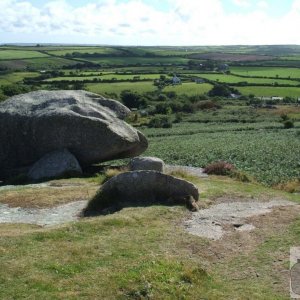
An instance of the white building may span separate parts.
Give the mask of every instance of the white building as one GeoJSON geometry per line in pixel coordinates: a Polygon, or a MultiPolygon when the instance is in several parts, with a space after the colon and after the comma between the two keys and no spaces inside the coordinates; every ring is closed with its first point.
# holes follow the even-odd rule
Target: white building
{"type": "Polygon", "coordinates": [[[181,84],[181,79],[175,75],[174,76],[172,79],[172,83],[173,85],[177,85],[181,84]]]}

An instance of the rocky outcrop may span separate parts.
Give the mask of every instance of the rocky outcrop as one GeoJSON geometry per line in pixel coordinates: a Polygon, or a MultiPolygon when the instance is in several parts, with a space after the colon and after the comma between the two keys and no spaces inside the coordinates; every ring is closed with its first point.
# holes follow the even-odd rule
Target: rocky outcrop
{"type": "Polygon", "coordinates": [[[151,170],[160,172],[164,172],[164,161],[156,157],[136,157],[132,159],[131,160],[129,166],[129,167],[131,171],[140,170],[151,170]]]}
{"type": "Polygon", "coordinates": [[[83,91],[71,91],[38,91],[12,97],[4,102],[0,106],[0,172],[3,178],[7,170],[18,168],[31,165],[46,154],[59,149],[68,149],[76,158],[82,167],[108,160],[131,157],[141,154],[148,146],[146,138],[138,131],[120,119],[125,117],[129,111],[125,106],[116,101],[107,99],[95,94],[83,91]]]}
{"type": "Polygon", "coordinates": [[[102,186],[96,195],[89,203],[83,214],[86,215],[90,215],[100,213],[104,211],[114,211],[127,206],[148,205],[154,203],[160,203],[168,205],[175,204],[182,204],[192,206],[199,197],[199,193],[197,187],[193,184],[187,181],[155,171],[134,171],[120,174],[112,178],[102,185],[102,186]]]}
{"type": "Polygon", "coordinates": [[[46,178],[55,178],[65,176],[74,176],[82,174],[81,168],[76,158],[66,149],[61,149],[63,150],[58,150],[47,154],[35,163],[31,168],[28,173],[28,177],[33,180],[40,180],[46,178]]]}

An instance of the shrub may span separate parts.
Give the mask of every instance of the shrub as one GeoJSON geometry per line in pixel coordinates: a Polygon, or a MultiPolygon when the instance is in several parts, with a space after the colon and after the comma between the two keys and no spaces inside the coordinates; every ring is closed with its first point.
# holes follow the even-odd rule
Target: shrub
{"type": "Polygon", "coordinates": [[[217,109],[221,108],[221,105],[214,101],[208,100],[210,101],[203,101],[199,102],[196,104],[196,108],[202,110],[217,109]]]}
{"type": "Polygon", "coordinates": [[[217,161],[208,165],[204,168],[204,172],[208,174],[221,175],[228,175],[235,169],[234,165],[224,161],[217,161]]]}
{"type": "Polygon", "coordinates": [[[178,111],[175,115],[175,118],[174,123],[180,123],[183,119],[183,113],[179,112],[178,111]]]}
{"type": "Polygon", "coordinates": [[[275,188],[286,191],[286,192],[295,193],[299,193],[300,191],[300,179],[296,179],[288,182],[281,183],[275,186],[275,188]]]}
{"type": "Polygon", "coordinates": [[[128,107],[129,108],[140,108],[146,106],[146,100],[140,95],[134,92],[132,92],[128,90],[125,90],[121,92],[121,99],[124,105],[128,107]]]}
{"type": "Polygon", "coordinates": [[[288,115],[283,113],[283,114],[280,115],[282,121],[286,121],[290,119],[289,118],[288,115]]]}
{"type": "Polygon", "coordinates": [[[156,116],[152,118],[148,124],[148,127],[153,128],[170,128],[172,127],[172,123],[169,117],[167,116],[156,116]]]}
{"type": "Polygon", "coordinates": [[[32,90],[31,87],[25,85],[19,84],[12,84],[8,85],[2,86],[2,91],[4,95],[9,97],[20,94],[30,92],[32,90]]]}
{"type": "Polygon", "coordinates": [[[294,124],[292,120],[286,120],[286,122],[285,120],[283,124],[285,129],[293,128],[294,126],[294,124]]]}

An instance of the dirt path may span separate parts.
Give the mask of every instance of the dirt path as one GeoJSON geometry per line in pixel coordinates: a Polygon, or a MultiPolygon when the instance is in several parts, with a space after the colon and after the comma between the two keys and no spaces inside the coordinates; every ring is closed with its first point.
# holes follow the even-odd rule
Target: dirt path
{"type": "Polygon", "coordinates": [[[184,222],[184,225],[187,231],[191,234],[210,239],[215,240],[221,239],[225,235],[233,230],[244,231],[250,231],[256,228],[251,222],[249,218],[256,216],[260,216],[262,217],[271,212],[277,207],[281,207],[300,206],[292,202],[278,199],[267,202],[261,202],[253,200],[251,201],[235,201],[228,199],[227,201],[214,205],[207,209],[203,209],[198,212],[193,213],[191,219],[184,222]]]}

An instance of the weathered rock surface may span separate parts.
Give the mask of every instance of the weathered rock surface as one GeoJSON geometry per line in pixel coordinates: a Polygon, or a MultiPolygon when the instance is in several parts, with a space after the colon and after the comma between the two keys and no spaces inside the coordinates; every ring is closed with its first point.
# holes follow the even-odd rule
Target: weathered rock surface
{"type": "Polygon", "coordinates": [[[129,165],[131,171],[140,170],[151,170],[160,172],[164,172],[164,164],[163,160],[160,159],[155,157],[134,157],[136,158],[132,158],[129,165]]]}
{"type": "Polygon", "coordinates": [[[4,102],[0,106],[0,172],[3,179],[7,170],[31,165],[48,153],[63,148],[69,149],[77,159],[82,167],[95,163],[121,158],[132,157],[139,155],[148,147],[147,139],[138,131],[120,119],[125,117],[129,111],[125,106],[113,100],[108,100],[96,94],[83,91],[67,91],[38,91],[12,97],[4,102]]]}
{"type": "Polygon", "coordinates": [[[185,202],[191,199],[198,201],[199,193],[197,187],[193,184],[187,181],[155,171],[134,171],[120,174],[112,178],[102,185],[96,196],[90,201],[88,206],[85,211],[85,215],[96,213],[108,208],[112,208],[114,210],[129,205],[145,205],[150,203],[177,204],[183,204],[188,205],[190,204],[185,202]]]}
{"type": "Polygon", "coordinates": [[[44,156],[34,164],[31,168],[28,173],[28,177],[33,180],[39,180],[45,178],[51,178],[60,177],[65,175],[72,176],[78,175],[82,173],[82,170],[75,156],[66,149],[58,150],[53,152],[49,153],[44,156]]]}

